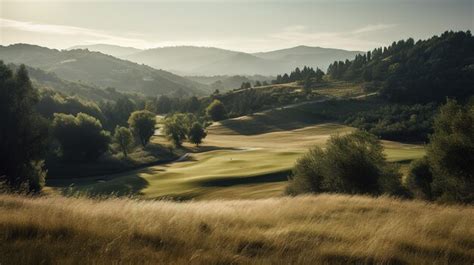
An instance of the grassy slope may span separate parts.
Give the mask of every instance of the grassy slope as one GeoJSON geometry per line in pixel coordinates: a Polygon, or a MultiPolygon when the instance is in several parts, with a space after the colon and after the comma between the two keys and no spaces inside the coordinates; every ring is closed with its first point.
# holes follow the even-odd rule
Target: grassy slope
{"type": "Polygon", "coordinates": [[[416,201],[401,201],[384,197],[374,198],[358,196],[326,195],[258,200],[222,201],[207,201],[180,203],[161,201],[142,201],[123,199],[111,199],[99,201],[77,198],[52,197],[34,198],[0,195],[0,255],[2,264],[219,264],[473,264],[474,260],[474,208],[470,206],[443,206],[416,201]]]}
{"type": "MultiPolygon", "coordinates": [[[[258,115],[247,116],[214,124],[209,129],[209,133],[203,146],[195,150],[186,161],[154,166],[108,177],[109,181],[104,181],[103,177],[76,180],[72,191],[87,192],[93,194],[105,194],[116,193],[120,195],[129,194],[139,194],[147,198],[170,197],[184,199],[197,198],[201,199],[218,198],[264,198],[282,195],[286,184],[287,175],[297,158],[303,154],[311,145],[324,145],[331,134],[340,133],[346,133],[354,129],[343,125],[329,123],[313,125],[297,121],[296,117],[302,118],[300,113],[288,110],[277,111],[261,114],[266,118],[254,120],[258,115]],[[244,128],[249,132],[264,132],[259,134],[244,135],[235,131],[237,126],[239,131],[244,128]]],[[[389,161],[397,161],[408,160],[420,157],[424,154],[424,149],[418,146],[385,141],[386,151],[389,161]]],[[[155,137],[154,141],[163,143],[164,139],[160,137],[155,137]]],[[[65,181],[64,186],[71,184],[65,181]]]]}

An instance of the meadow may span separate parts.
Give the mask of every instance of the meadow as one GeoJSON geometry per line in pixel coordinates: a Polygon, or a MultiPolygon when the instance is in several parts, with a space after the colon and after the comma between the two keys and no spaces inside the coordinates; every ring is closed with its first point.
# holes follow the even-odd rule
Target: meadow
{"type": "Polygon", "coordinates": [[[157,201],[111,198],[104,200],[95,200],[84,198],[68,198],[57,196],[31,198],[12,195],[0,195],[0,264],[472,264],[474,260],[474,208],[470,206],[444,206],[418,201],[406,201],[390,198],[322,194],[315,196],[289,197],[254,200],[220,200],[183,202],[157,201]]]}

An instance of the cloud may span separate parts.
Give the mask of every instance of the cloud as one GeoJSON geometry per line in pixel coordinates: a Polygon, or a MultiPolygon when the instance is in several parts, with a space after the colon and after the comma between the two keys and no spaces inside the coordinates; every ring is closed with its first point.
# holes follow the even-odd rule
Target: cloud
{"type": "Polygon", "coordinates": [[[378,24],[374,25],[369,25],[349,31],[339,32],[309,32],[305,26],[292,26],[284,27],[281,32],[270,34],[268,37],[278,41],[285,42],[291,45],[301,45],[301,44],[325,47],[361,50],[365,50],[384,45],[381,43],[361,38],[364,33],[370,33],[395,27],[395,24],[378,24]]]}
{"type": "Polygon", "coordinates": [[[284,28],[283,27],[283,31],[302,31],[306,30],[307,27],[303,25],[291,25],[293,26],[288,26],[284,28]]]}
{"type": "MultiPolygon", "coordinates": [[[[150,35],[138,32],[117,35],[109,32],[93,29],[66,25],[48,24],[0,18],[0,31],[7,29],[11,29],[18,32],[28,32],[35,33],[37,45],[43,43],[49,46],[56,38],[62,46],[67,43],[71,46],[85,44],[95,44],[99,43],[126,46],[130,46],[138,48],[149,48],[169,46],[188,45],[214,47],[250,52],[264,51],[285,48],[292,46],[305,45],[347,49],[358,50],[367,50],[384,44],[367,39],[367,36],[374,32],[389,29],[397,26],[393,24],[379,24],[369,25],[351,30],[342,32],[311,32],[308,26],[302,25],[290,25],[281,29],[282,31],[259,36],[255,38],[240,36],[229,36],[225,38],[218,39],[202,36],[196,39],[150,39],[150,35]]],[[[12,33],[13,38],[18,42],[18,38],[12,33]]],[[[27,36],[31,40],[32,36],[27,36]]]]}
{"type": "Polygon", "coordinates": [[[392,28],[398,26],[395,24],[378,24],[374,25],[368,25],[352,31],[352,33],[357,34],[371,32],[387,29],[392,28]]]}
{"type": "Polygon", "coordinates": [[[134,46],[140,46],[140,47],[149,45],[150,44],[141,39],[124,37],[113,35],[103,31],[79,27],[70,26],[64,25],[44,24],[0,18],[0,29],[12,29],[20,31],[30,32],[42,34],[48,34],[66,36],[74,36],[74,38],[82,39],[85,43],[98,43],[115,44],[119,43],[134,46]]]}

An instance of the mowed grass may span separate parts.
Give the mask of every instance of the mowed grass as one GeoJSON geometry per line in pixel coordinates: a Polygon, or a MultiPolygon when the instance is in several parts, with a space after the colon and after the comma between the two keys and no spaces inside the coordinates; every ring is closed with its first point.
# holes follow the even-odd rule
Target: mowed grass
{"type": "Polygon", "coordinates": [[[0,264],[265,264],[461,264],[471,265],[474,261],[474,208],[470,206],[445,206],[416,201],[403,201],[385,197],[373,198],[361,196],[329,195],[323,194],[317,196],[289,197],[255,200],[205,201],[179,202],[120,199],[94,200],[82,198],[48,197],[30,198],[0,194],[0,264]]]}
{"type": "MultiPolygon", "coordinates": [[[[64,188],[70,185],[71,181],[57,181],[52,184],[58,190],[67,193],[85,193],[91,195],[139,195],[145,198],[161,198],[166,197],[183,200],[190,199],[225,199],[266,198],[284,195],[288,175],[296,160],[313,145],[324,146],[331,134],[342,134],[352,132],[354,128],[332,123],[314,125],[292,130],[282,130],[259,134],[249,135],[234,134],[223,122],[215,124],[209,128],[209,134],[201,148],[195,148],[196,153],[191,153],[184,161],[149,167],[120,174],[112,175],[105,178],[87,178],[75,179],[72,187],[64,188]]],[[[393,162],[409,160],[421,157],[424,153],[423,147],[415,145],[384,141],[388,159],[393,162]]],[[[165,143],[164,137],[156,137],[153,141],[165,143]]],[[[249,123],[249,125],[258,126],[258,123],[249,123]]]]}

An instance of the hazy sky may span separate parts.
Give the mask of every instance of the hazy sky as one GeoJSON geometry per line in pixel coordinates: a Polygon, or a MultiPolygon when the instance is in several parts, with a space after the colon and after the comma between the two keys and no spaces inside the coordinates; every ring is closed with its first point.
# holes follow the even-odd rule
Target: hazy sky
{"type": "Polygon", "coordinates": [[[474,26],[474,0],[399,0],[315,0],[311,1],[285,0],[276,1],[268,0],[255,1],[245,0],[199,1],[173,1],[151,0],[146,1],[76,0],[36,1],[0,0],[0,44],[5,45],[21,42],[56,48],[67,48],[75,45],[103,43],[142,48],[183,45],[211,46],[247,52],[265,51],[301,45],[328,47],[356,50],[366,50],[376,47],[389,44],[393,41],[410,37],[417,39],[429,37],[447,30],[472,30],[474,26]]]}

